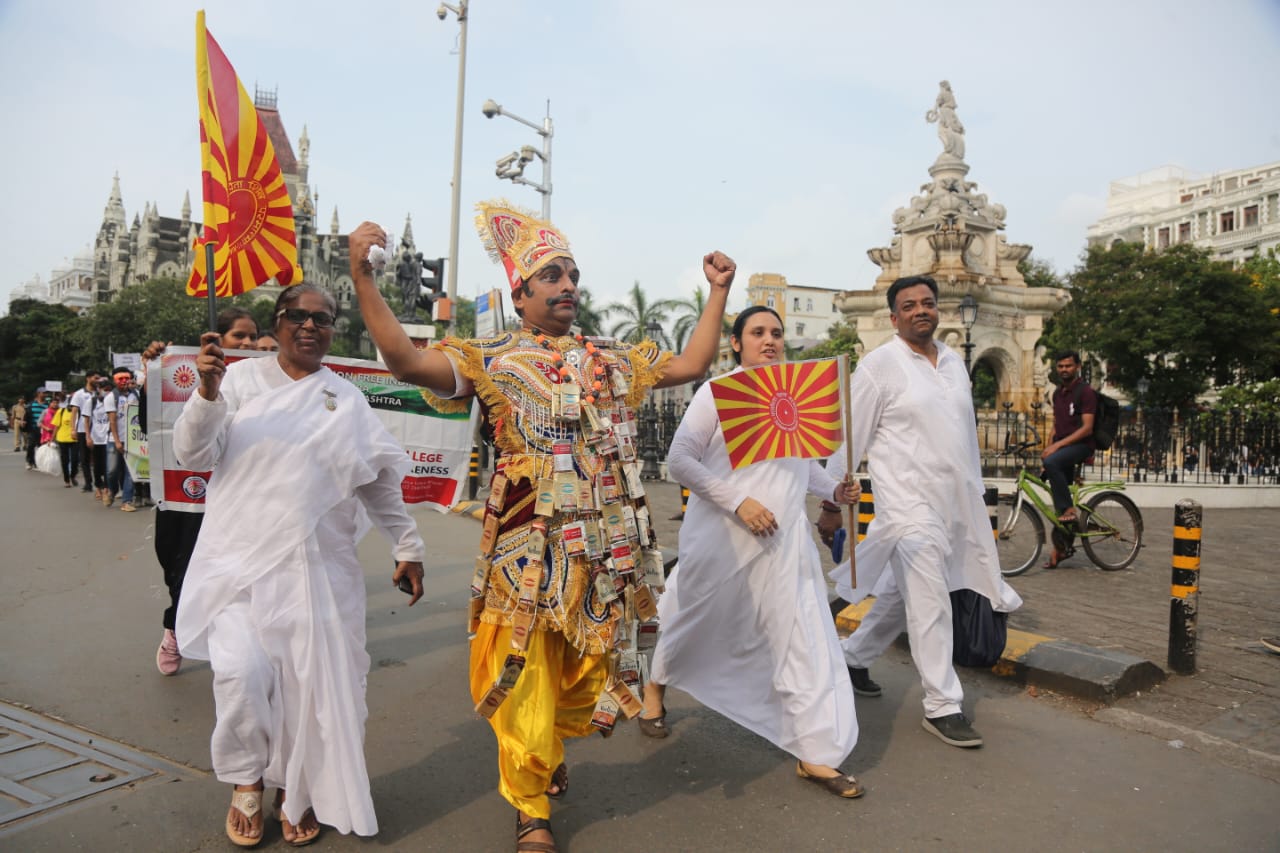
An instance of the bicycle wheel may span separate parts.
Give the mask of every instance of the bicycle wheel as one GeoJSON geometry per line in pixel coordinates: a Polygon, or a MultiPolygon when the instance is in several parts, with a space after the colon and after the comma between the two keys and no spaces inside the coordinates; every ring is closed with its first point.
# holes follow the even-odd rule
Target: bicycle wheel
{"type": "Polygon", "coordinates": [[[1135,560],[1141,546],[1143,522],[1140,512],[1131,499],[1121,493],[1109,491],[1096,495],[1085,504],[1080,521],[1080,536],[1084,549],[1090,560],[1103,570],[1112,571],[1124,569],[1135,560]]]}
{"type": "Polygon", "coordinates": [[[1037,512],[1025,502],[1016,521],[1011,527],[1009,523],[1015,506],[1013,497],[1000,497],[997,512],[997,527],[996,544],[1001,574],[1007,578],[1022,574],[1034,565],[1042,552],[1044,537],[1043,523],[1037,512]]]}

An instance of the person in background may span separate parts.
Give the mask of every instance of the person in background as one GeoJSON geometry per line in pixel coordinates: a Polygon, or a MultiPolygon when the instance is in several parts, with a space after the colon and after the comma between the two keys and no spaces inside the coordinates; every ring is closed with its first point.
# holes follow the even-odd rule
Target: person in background
{"type": "Polygon", "coordinates": [[[10,423],[10,428],[13,432],[14,444],[14,452],[20,452],[24,449],[23,442],[24,442],[27,404],[25,396],[20,396],[17,401],[11,408],[9,413],[10,423]]]}
{"type": "Polygon", "coordinates": [[[255,348],[260,351],[278,351],[279,347],[278,341],[273,332],[268,331],[259,334],[255,348]]]}
{"type": "Polygon", "coordinates": [[[87,432],[89,424],[89,414],[93,404],[96,384],[101,375],[97,370],[89,370],[86,374],[84,386],[74,392],[69,401],[69,405],[73,413],[77,443],[75,454],[76,460],[76,468],[83,477],[82,491],[90,493],[93,489],[92,455],[87,440],[87,432]]]}
{"type": "MultiPolygon", "coordinates": [[[[175,676],[181,668],[182,658],[174,631],[183,584],[204,517],[204,504],[186,504],[187,511],[169,508],[162,496],[157,505],[154,548],[169,595],[169,605],[162,614],[162,639],[155,658],[158,671],[165,676],[175,676]]],[[[224,309],[217,315],[215,329],[227,350],[253,349],[259,337],[259,328],[251,313],[243,308],[233,306],[224,309]]],[[[166,343],[154,340],[142,353],[144,365],[160,358],[166,349],[166,343]]],[[[144,426],[150,429],[151,424],[144,394],[141,415],[144,426]]]]}
{"type": "Polygon", "coordinates": [[[76,417],[75,410],[70,406],[65,404],[65,398],[60,394],[55,396],[57,407],[50,419],[53,430],[53,436],[58,448],[65,489],[77,486],[76,474],[77,448],[75,429],[76,417]]]}
{"type": "MultiPolygon", "coordinates": [[[[112,375],[112,391],[113,405],[110,411],[111,446],[108,450],[110,472],[108,477],[111,500],[119,493],[122,500],[121,511],[135,512],[133,479],[127,465],[124,441],[127,433],[128,405],[137,403],[133,373],[129,368],[121,366],[114,369],[112,375]]],[[[108,507],[112,501],[103,501],[108,507]]]]}
{"type": "Polygon", "coordinates": [[[111,435],[109,414],[114,412],[108,408],[114,403],[112,398],[113,384],[109,377],[101,377],[98,381],[94,396],[90,403],[89,422],[86,432],[86,441],[92,456],[92,467],[95,491],[95,500],[100,500],[109,505],[108,498],[110,494],[108,486],[108,452],[111,435]]]}
{"type": "Polygon", "coordinates": [[[53,417],[61,410],[63,399],[62,392],[55,392],[50,398],[49,403],[40,419],[40,445],[53,441],[56,428],[53,417]]]}
{"type": "Polygon", "coordinates": [[[35,393],[34,398],[27,404],[25,422],[24,439],[26,450],[26,462],[28,471],[36,469],[34,454],[41,442],[40,438],[41,420],[48,406],[47,393],[44,388],[38,388],[35,393]]]}

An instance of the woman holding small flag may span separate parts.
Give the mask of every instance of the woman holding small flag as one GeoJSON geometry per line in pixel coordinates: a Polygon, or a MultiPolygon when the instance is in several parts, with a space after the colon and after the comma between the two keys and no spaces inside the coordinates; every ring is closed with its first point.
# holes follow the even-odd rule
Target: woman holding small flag
{"type": "Polygon", "coordinates": [[[858,486],[836,483],[814,459],[785,457],[826,455],[822,448],[838,443],[839,393],[835,361],[784,365],[783,325],[773,309],[753,305],[737,316],[730,341],[740,369],[704,385],[697,391],[673,439],[668,458],[671,474],[692,491],[679,541],[679,562],[659,603],[660,633],[640,727],[650,737],[666,737],[664,688],[675,685],[711,708],[796,756],[797,774],[844,798],[860,797],[864,790],[855,778],[837,769],[855,746],[858,732],[853,693],[826,601],[826,583],[805,512],[806,492],[844,504],[857,500],[858,486]]]}

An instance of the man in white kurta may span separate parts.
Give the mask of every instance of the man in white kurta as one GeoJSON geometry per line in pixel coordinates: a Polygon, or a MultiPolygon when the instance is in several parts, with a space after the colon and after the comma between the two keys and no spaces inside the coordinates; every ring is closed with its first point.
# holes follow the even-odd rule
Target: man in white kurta
{"type": "Polygon", "coordinates": [[[204,524],[187,573],[175,630],[183,657],[211,660],[217,715],[210,751],[218,780],[237,785],[264,784],[286,789],[285,816],[296,826],[311,807],[319,821],[342,831],[372,836],[377,829],[363,749],[369,657],[365,649],[365,579],[355,548],[371,522],[390,538],[396,560],[422,562],[426,548],[403,504],[399,483],[408,467],[405,454],[352,384],[323,367],[297,381],[289,377],[273,355],[236,362],[228,368],[215,402],[193,393],[174,429],[174,451],[185,469],[210,471],[204,524]]]}
{"type": "Polygon", "coordinates": [[[805,511],[806,492],[830,499],[837,485],[815,460],[781,459],[760,462],[735,471],[730,463],[709,383],[697,391],[673,439],[668,458],[671,474],[692,491],[679,539],[679,563],[658,603],[661,632],[652,665],[652,681],[684,690],[702,703],[811,765],[838,768],[857,743],[858,730],[853,696],[827,603],[827,588],[805,511]],[[775,536],[755,536],[734,512],[749,497],[773,511],[777,527],[775,536]]]}
{"type": "MultiPolygon", "coordinates": [[[[856,631],[842,642],[848,666],[865,670],[905,628],[924,690],[924,728],[953,746],[976,747],[983,743],[962,713],[963,692],[952,663],[951,589],[971,589],[988,598],[996,611],[1009,612],[1021,605],[1021,598],[1002,580],[985,504],[970,382],[962,359],[932,336],[938,324],[937,284],[924,276],[896,280],[888,296],[897,336],[860,359],[851,382],[852,444],[847,458],[857,462],[866,453],[877,513],[855,553],[858,589],[851,589],[848,562],[831,571],[841,597],[853,603],[872,593],[877,600],[856,631]]],[[[839,451],[831,464],[833,476],[842,476],[845,456],[839,451]]]]}

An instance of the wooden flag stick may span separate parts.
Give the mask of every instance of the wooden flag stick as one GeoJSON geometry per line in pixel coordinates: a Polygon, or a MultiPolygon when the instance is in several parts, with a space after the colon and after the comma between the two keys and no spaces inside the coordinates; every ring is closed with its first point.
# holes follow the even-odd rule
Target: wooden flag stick
{"type": "MultiPolygon", "coordinates": [[[[857,460],[852,460],[852,429],[850,403],[850,380],[849,359],[847,354],[842,354],[838,358],[841,407],[843,415],[846,462],[846,472],[844,480],[846,484],[853,482],[853,472],[857,465],[857,460]]],[[[857,502],[846,506],[849,558],[852,588],[856,589],[857,585],[856,569],[857,519],[857,502]]]]}
{"type": "Polygon", "coordinates": [[[208,312],[208,331],[217,331],[217,313],[215,287],[216,272],[214,267],[215,259],[215,245],[212,241],[205,244],[206,262],[206,281],[208,312]]]}

